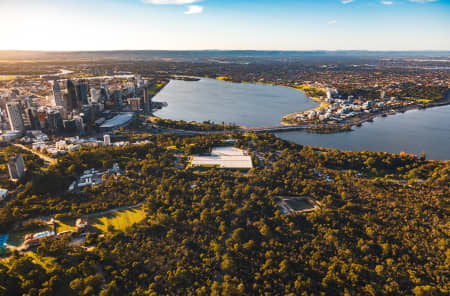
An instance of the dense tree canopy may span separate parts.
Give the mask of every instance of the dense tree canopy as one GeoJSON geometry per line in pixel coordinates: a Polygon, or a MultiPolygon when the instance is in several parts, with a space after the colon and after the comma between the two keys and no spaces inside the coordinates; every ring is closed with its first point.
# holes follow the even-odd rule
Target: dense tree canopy
{"type": "Polygon", "coordinates": [[[71,246],[68,239],[48,241],[38,248],[36,255],[15,255],[0,262],[0,295],[302,295],[448,295],[450,290],[448,269],[450,262],[448,220],[449,214],[449,162],[425,161],[414,156],[364,152],[345,152],[304,147],[286,142],[267,134],[252,135],[234,134],[238,147],[245,149],[252,155],[256,166],[248,172],[216,169],[180,169],[177,164],[185,164],[186,156],[193,151],[204,151],[228,138],[223,135],[188,137],[168,135],[150,137],[151,143],[120,148],[90,148],[64,156],[58,164],[28,181],[21,197],[10,201],[0,211],[1,225],[11,225],[18,221],[40,215],[62,213],[75,216],[143,201],[147,219],[124,232],[116,231],[101,236],[90,234],[82,247],[71,246]],[[109,168],[115,161],[128,171],[120,179],[111,178],[101,185],[78,194],[67,194],[66,187],[82,170],[93,167],[98,169],[109,168]],[[277,206],[277,196],[309,196],[320,202],[320,210],[307,214],[285,215],[277,206]]]}

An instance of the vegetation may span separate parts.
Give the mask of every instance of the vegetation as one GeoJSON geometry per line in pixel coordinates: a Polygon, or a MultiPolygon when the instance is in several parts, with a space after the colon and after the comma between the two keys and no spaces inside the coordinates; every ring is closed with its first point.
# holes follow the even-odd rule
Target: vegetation
{"type": "Polygon", "coordinates": [[[175,165],[179,151],[161,147],[184,147],[186,155],[192,150],[205,150],[229,137],[224,135],[185,137],[172,135],[150,136],[151,144],[116,148],[92,148],[64,156],[60,163],[42,174],[39,186],[31,183],[20,200],[28,200],[33,193],[37,196],[24,204],[13,199],[0,211],[1,220],[14,222],[46,212],[79,214],[124,204],[136,204],[143,200],[146,217],[128,229],[120,226],[124,231],[110,231],[104,237],[92,234],[84,241],[87,248],[70,245],[69,239],[49,240],[37,249],[36,258],[16,254],[0,263],[0,295],[448,295],[450,290],[448,268],[450,263],[448,234],[450,167],[448,162],[426,161],[424,157],[364,152],[345,152],[304,147],[286,142],[267,134],[233,134],[237,147],[248,150],[260,164],[247,172],[211,168],[203,171],[177,169],[175,165]],[[107,180],[104,185],[88,190],[79,196],[67,195],[65,186],[75,174],[88,167],[106,168],[118,161],[128,172],[121,180],[107,180]],[[276,205],[276,196],[310,196],[321,203],[321,209],[310,214],[284,215],[276,205]]]}
{"type": "Polygon", "coordinates": [[[229,82],[232,82],[232,77],[224,76],[219,76],[215,78],[218,80],[229,82]]]}
{"type": "Polygon", "coordinates": [[[0,187],[8,189],[16,189],[17,184],[10,182],[8,168],[7,164],[10,157],[11,157],[18,153],[22,154],[24,161],[25,167],[27,171],[25,175],[22,180],[22,184],[23,183],[30,179],[34,175],[39,175],[45,163],[39,157],[29,152],[12,145],[8,145],[0,147],[0,187]]]}
{"type": "Polygon", "coordinates": [[[399,97],[403,99],[416,100],[416,101],[427,102],[437,101],[443,99],[448,91],[449,91],[448,87],[442,86],[415,86],[410,88],[402,89],[399,94],[399,97]]]}
{"type": "Polygon", "coordinates": [[[100,217],[94,221],[90,220],[91,225],[103,232],[120,231],[125,231],[134,224],[141,222],[145,217],[145,212],[141,209],[129,209],[127,210],[117,211],[102,217],[100,217]]]}
{"type": "Polygon", "coordinates": [[[317,98],[322,96],[326,96],[326,95],[325,91],[319,88],[312,87],[307,85],[294,85],[293,88],[298,89],[304,92],[309,97],[313,98],[317,98]]]}
{"type": "Polygon", "coordinates": [[[353,96],[357,98],[362,98],[370,100],[375,100],[380,98],[381,94],[380,90],[376,88],[363,88],[365,89],[359,88],[357,88],[342,86],[337,89],[339,93],[343,98],[347,98],[349,96],[353,96]]]}
{"type": "Polygon", "coordinates": [[[186,122],[182,120],[178,121],[164,119],[157,117],[153,117],[152,122],[162,128],[175,129],[190,131],[211,131],[235,130],[239,127],[232,124],[226,124],[224,123],[220,124],[216,124],[210,121],[206,121],[202,123],[194,122],[186,122]]]}

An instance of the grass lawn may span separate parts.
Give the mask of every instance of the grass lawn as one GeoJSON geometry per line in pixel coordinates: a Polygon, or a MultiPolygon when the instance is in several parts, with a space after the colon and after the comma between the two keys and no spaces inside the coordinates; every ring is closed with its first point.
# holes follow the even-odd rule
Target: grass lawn
{"type": "Polygon", "coordinates": [[[16,78],[16,76],[0,76],[0,81],[3,80],[11,80],[16,78]]]}
{"type": "MultiPolygon", "coordinates": [[[[63,222],[60,221],[56,223],[56,232],[59,233],[64,231],[73,230],[71,231],[76,231],[76,227],[73,225],[75,225],[75,221],[71,221],[74,222],[70,224],[72,224],[72,226],[63,222]]],[[[73,218],[72,220],[74,220],[73,218]]]]}
{"type": "Polygon", "coordinates": [[[141,209],[131,209],[127,210],[119,211],[100,217],[93,220],[89,220],[89,224],[93,227],[100,231],[104,232],[108,232],[108,228],[113,227],[117,231],[125,231],[129,227],[136,223],[141,221],[146,217],[145,212],[141,209]]]}
{"type": "Polygon", "coordinates": [[[429,99],[419,99],[412,97],[404,97],[401,99],[411,100],[420,102],[429,103],[433,101],[429,99]]]}
{"type": "Polygon", "coordinates": [[[232,80],[232,78],[227,76],[219,76],[215,78],[218,80],[224,81],[228,81],[227,82],[232,80]]]}

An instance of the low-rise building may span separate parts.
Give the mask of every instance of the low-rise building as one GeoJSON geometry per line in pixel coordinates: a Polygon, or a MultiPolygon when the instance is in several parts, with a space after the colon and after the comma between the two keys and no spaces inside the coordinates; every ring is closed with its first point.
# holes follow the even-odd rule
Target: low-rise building
{"type": "Polygon", "coordinates": [[[87,186],[94,186],[99,185],[103,183],[103,176],[106,175],[114,175],[119,176],[123,174],[123,173],[120,169],[119,165],[116,163],[114,163],[112,168],[105,171],[101,172],[95,169],[85,170],[82,175],[81,175],[77,181],[73,181],[68,190],[71,191],[75,191],[79,189],[83,188],[87,186]]]}
{"type": "Polygon", "coordinates": [[[232,147],[214,147],[209,155],[196,155],[191,157],[190,165],[193,167],[218,167],[223,168],[244,169],[248,169],[253,168],[252,158],[243,150],[232,147]]]}

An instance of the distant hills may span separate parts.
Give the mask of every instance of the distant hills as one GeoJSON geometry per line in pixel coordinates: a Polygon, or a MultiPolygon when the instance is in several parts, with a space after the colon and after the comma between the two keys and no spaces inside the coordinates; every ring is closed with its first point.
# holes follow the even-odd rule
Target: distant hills
{"type": "Polygon", "coordinates": [[[332,57],[377,58],[409,58],[414,57],[418,58],[422,57],[431,58],[450,58],[450,51],[364,51],[358,50],[350,51],[346,50],[340,51],[268,51],[246,50],[209,50],[187,51],[153,50],[131,50],[109,51],[72,51],[68,52],[62,51],[31,51],[9,50],[0,50],[0,60],[60,60],[163,60],[186,61],[198,61],[216,59],[230,60],[253,59],[271,59],[275,60],[284,59],[295,59],[332,57]]]}

